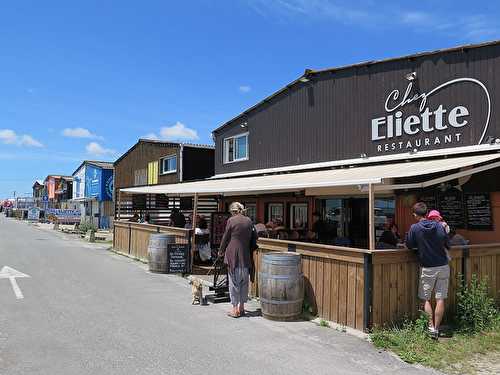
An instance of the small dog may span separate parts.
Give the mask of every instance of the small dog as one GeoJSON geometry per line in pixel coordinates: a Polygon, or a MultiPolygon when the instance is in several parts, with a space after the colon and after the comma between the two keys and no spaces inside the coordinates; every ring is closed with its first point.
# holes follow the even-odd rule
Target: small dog
{"type": "Polygon", "coordinates": [[[192,305],[198,304],[199,305],[201,304],[203,291],[202,293],[203,286],[202,281],[199,279],[192,278],[189,282],[191,284],[192,288],[192,305]]]}

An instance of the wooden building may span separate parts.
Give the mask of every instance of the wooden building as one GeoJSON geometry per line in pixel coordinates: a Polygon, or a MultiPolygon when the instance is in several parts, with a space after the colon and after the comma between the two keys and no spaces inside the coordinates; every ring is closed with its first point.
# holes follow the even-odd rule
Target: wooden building
{"type": "Polygon", "coordinates": [[[406,315],[418,315],[417,282],[417,261],[414,253],[405,248],[376,250],[378,238],[392,223],[397,223],[402,237],[413,222],[410,210],[415,201],[425,201],[430,208],[438,209],[451,226],[470,240],[471,246],[451,250],[453,277],[448,308],[453,308],[458,274],[464,274],[467,282],[473,273],[487,278],[492,296],[500,300],[500,111],[500,42],[490,42],[323,70],[308,70],[294,81],[214,130],[215,148],[215,176],[203,181],[120,189],[123,193],[194,197],[195,202],[202,197],[217,197],[227,205],[234,200],[244,202],[253,221],[280,227],[280,238],[260,238],[256,261],[264,251],[294,251],[302,254],[307,298],[321,317],[360,329],[387,323],[406,315]],[[313,232],[313,213],[319,214],[327,229],[322,241],[313,232]]]}
{"type": "Polygon", "coordinates": [[[73,181],[73,191],[72,200],[78,204],[81,215],[82,222],[89,222],[101,229],[106,229],[110,228],[114,216],[113,193],[113,163],[109,162],[87,160],[82,162],[78,168],[72,173],[73,181]]]}
{"type": "Polygon", "coordinates": [[[44,181],[44,186],[45,198],[43,198],[43,202],[44,208],[52,208],[59,209],[74,208],[70,201],[72,199],[72,195],[73,181],[72,176],[54,175],[48,175],[44,181]]]}
{"type": "Polygon", "coordinates": [[[44,182],[43,180],[36,180],[33,185],[32,188],[33,199],[36,207],[41,207],[41,204],[43,200],[43,196],[46,195],[45,187],[44,182]]]}
{"type": "MultiPolygon", "coordinates": [[[[115,172],[114,185],[116,204],[115,213],[122,218],[130,218],[135,212],[143,216],[146,212],[150,213],[152,223],[165,224],[168,220],[171,208],[175,207],[182,208],[188,215],[192,210],[192,200],[182,200],[177,197],[168,198],[161,194],[143,194],[134,197],[126,194],[120,194],[120,189],[144,186],[153,186],[163,184],[173,184],[188,181],[201,180],[213,176],[214,172],[214,146],[141,139],[113,163],[115,172]]],[[[217,206],[213,199],[203,201],[203,211],[215,211],[217,206]]]]}

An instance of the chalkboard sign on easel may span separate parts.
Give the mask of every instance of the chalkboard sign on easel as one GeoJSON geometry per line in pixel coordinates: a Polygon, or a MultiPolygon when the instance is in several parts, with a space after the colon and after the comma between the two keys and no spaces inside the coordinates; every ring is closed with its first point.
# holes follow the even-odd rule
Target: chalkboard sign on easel
{"type": "Polygon", "coordinates": [[[465,203],[467,210],[467,225],[468,229],[473,230],[485,230],[489,231],[493,230],[493,224],[490,197],[489,193],[470,193],[465,195],[465,203]]]}
{"type": "Polygon", "coordinates": [[[168,273],[185,273],[188,271],[189,259],[189,255],[190,253],[189,248],[189,244],[178,244],[172,243],[167,245],[167,251],[168,273]]]}

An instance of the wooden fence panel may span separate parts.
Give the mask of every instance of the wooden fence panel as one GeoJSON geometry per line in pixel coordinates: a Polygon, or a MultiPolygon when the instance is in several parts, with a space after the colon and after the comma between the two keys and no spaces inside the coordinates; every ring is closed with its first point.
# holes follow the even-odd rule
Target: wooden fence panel
{"type": "Polygon", "coordinates": [[[114,245],[114,249],[119,252],[123,253],[128,254],[129,250],[129,233],[130,231],[129,226],[123,223],[115,223],[114,228],[114,235],[113,239],[114,245]]]}
{"type": "Polygon", "coordinates": [[[152,233],[163,233],[173,235],[176,237],[176,243],[189,243],[189,241],[191,230],[162,226],[146,224],[135,223],[124,221],[115,221],[114,228],[114,250],[131,256],[143,261],[147,261],[147,250],[149,243],[149,238],[152,233]]]}
{"type": "MultiPolygon", "coordinates": [[[[296,252],[302,254],[302,271],[304,275],[305,287],[305,299],[319,317],[357,329],[363,330],[364,306],[364,290],[365,284],[363,263],[365,252],[358,249],[350,250],[346,248],[268,239],[259,239],[259,248],[254,257],[254,261],[260,264],[262,254],[269,251],[288,251],[288,244],[292,243],[296,252]]],[[[254,295],[258,295],[258,281],[252,283],[251,290],[254,295]]],[[[256,264],[257,271],[260,266],[256,264]]]]}

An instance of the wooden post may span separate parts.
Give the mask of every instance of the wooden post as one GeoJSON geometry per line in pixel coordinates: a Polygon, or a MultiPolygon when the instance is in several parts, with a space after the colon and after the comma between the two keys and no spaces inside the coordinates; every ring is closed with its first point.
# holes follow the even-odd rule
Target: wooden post
{"type": "Polygon", "coordinates": [[[119,190],[118,193],[117,210],[117,221],[119,221],[121,217],[121,190],[119,190]]]}
{"type": "Polygon", "coordinates": [[[191,262],[190,260],[191,265],[190,270],[192,271],[195,250],[196,248],[196,241],[195,232],[197,221],[196,216],[197,218],[198,204],[198,194],[196,193],[194,194],[193,203],[192,226],[192,231],[191,236],[192,234],[191,241],[191,262]]]}
{"type": "Polygon", "coordinates": [[[375,219],[374,215],[375,211],[375,203],[374,188],[373,184],[370,183],[368,186],[368,195],[369,193],[368,202],[369,206],[368,210],[369,220],[369,250],[375,250],[375,219]]]}

